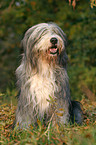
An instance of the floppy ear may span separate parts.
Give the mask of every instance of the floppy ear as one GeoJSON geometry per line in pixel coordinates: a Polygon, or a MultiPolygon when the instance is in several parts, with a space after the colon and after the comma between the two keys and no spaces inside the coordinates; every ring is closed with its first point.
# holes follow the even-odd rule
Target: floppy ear
{"type": "Polygon", "coordinates": [[[27,67],[26,65],[27,69],[31,70],[29,69],[33,69],[37,67],[37,62],[38,58],[37,53],[33,51],[33,45],[34,41],[30,39],[32,41],[29,41],[30,35],[32,35],[33,31],[34,31],[35,27],[31,27],[28,31],[27,29],[27,32],[26,32],[24,37],[22,41],[21,42],[21,47],[24,53],[24,60],[26,61],[27,67]]]}
{"type": "Polygon", "coordinates": [[[27,49],[27,43],[30,36],[37,27],[37,25],[36,25],[32,27],[27,30],[22,41],[21,42],[21,48],[23,48],[25,53],[26,53],[27,49]]]}
{"type": "Polygon", "coordinates": [[[21,42],[21,48],[23,48],[26,55],[27,47],[27,43],[29,38],[31,34],[31,33],[26,35],[26,32],[25,35],[22,41],[21,42]]]}
{"type": "Polygon", "coordinates": [[[60,55],[59,58],[59,64],[63,66],[65,68],[66,68],[68,59],[68,57],[66,53],[66,50],[63,50],[60,55]]]}

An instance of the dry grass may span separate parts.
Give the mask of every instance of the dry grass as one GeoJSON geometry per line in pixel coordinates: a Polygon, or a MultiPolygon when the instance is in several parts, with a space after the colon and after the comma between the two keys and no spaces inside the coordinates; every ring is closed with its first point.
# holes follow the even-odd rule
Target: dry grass
{"type": "Polygon", "coordinates": [[[50,129],[49,127],[45,127],[40,123],[42,122],[38,121],[38,127],[35,127],[35,129],[32,125],[29,130],[17,130],[16,127],[13,131],[12,126],[13,122],[15,118],[15,111],[16,107],[11,104],[11,105],[4,104],[0,106],[0,132],[1,136],[0,143],[6,145],[6,144],[11,145],[28,145],[32,144],[39,145],[39,144],[44,145],[42,144],[46,145],[51,144],[51,145],[56,144],[61,145],[66,144],[64,145],[69,145],[73,144],[78,145],[89,145],[96,144],[96,102],[90,102],[90,101],[86,99],[82,99],[81,103],[82,103],[84,115],[84,121],[82,126],[79,126],[75,124],[74,125],[62,126],[58,126],[58,125],[53,128],[50,123],[50,129]]]}

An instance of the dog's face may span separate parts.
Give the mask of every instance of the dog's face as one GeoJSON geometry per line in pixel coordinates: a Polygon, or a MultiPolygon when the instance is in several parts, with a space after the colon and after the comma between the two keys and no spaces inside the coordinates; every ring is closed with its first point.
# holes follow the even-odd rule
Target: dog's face
{"type": "Polygon", "coordinates": [[[52,57],[56,57],[65,49],[66,41],[66,36],[65,34],[60,27],[53,23],[43,23],[36,25],[30,28],[25,34],[25,36],[23,40],[23,47],[24,47],[27,58],[32,58],[33,54],[32,56],[33,52],[35,54],[39,54],[37,55],[44,54],[42,55],[47,57],[46,58],[50,57],[54,58],[52,57]]]}
{"type": "Polygon", "coordinates": [[[38,43],[36,47],[35,45],[35,49],[38,49],[38,51],[43,51],[43,53],[47,53],[48,55],[53,57],[59,55],[62,50],[63,50],[65,46],[64,47],[64,42],[62,38],[58,35],[55,33],[51,31],[46,30],[48,31],[46,31],[47,33],[43,35],[43,33],[41,38],[40,38],[38,43]]]}

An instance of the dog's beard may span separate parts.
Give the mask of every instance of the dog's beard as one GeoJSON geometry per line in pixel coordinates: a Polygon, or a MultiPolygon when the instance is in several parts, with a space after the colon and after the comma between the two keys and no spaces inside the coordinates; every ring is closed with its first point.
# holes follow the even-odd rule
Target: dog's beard
{"type": "Polygon", "coordinates": [[[61,48],[53,47],[54,46],[50,47],[45,51],[41,50],[38,55],[39,55],[40,58],[44,61],[48,63],[50,64],[48,65],[53,64],[54,65],[58,63],[58,56],[59,56],[61,52],[61,48]]]}
{"type": "Polygon", "coordinates": [[[61,47],[62,45],[55,44],[51,44],[49,47],[48,45],[46,49],[42,47],[43,48],[39,47],[36,48],[38,48],[37,52],[38,54],[38,58],[40,58],[44,61],[45,61],[50,64],[57,64],[58,62],[58,58],[61,53],[61,51],[64,49],[61,47]]]}

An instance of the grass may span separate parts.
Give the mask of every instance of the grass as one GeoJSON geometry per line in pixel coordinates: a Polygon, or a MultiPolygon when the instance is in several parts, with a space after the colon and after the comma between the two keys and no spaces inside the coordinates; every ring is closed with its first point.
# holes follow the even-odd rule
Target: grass
{"type": "Polygon", "coordinates": [[[2,104],[0,107],[0,133],[1,135],[0,140],[0,144],[5,145],[46,145],[50,144],[51,145],[91,145],[95,145],[96,143],[96,102],[90,102],[90,101],[86,99],[82,99],[81,102],[83,107],[84,115],[84,121],[81,127],[75,124],[73,125],[64,126],[60,126],[56,125],[57,126],[53,127],[50,125],[50,127],[46,127],[42,125],[40,121],[38,121],[38,126],[36,127],[30,126],[30,129],[26,130],[19,130],[15,128],[13,131],[12,126],[12,125],[15,119],[15,114],[16,106],[15,106],[12,104],[2,104]]]}

